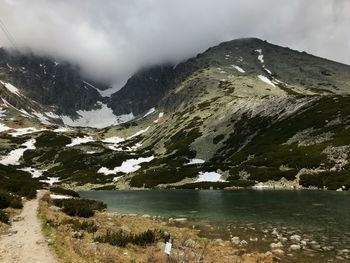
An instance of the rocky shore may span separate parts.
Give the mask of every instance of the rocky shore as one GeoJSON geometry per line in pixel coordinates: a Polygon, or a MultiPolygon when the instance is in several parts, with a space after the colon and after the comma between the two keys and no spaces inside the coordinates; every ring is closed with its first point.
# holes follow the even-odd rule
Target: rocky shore
{"type": "Polygon", "coordinates": [[[201,236],[200,230],[194,226],[190,227],[186,218],[171,218],[166,220],[162,218],[148,215],[122,214],[103,212],[98,212],[92,217],[87,219],[75,217],[71,217],[61,212],[59,208],[54,206],[45,200],[40,203],[40,215],[43,221],[45,231],[47,238],[53,240],[52,246],[60,258],[69,262],[166,262],[201,262],[245,262],[249,263],[258,262],[263,263],[271,262],[279,258],[271,252],[248,251],[245,247],[244,242],[240,240],[240,245],[236,246],[231,240],[225,240],[218,238],[208,238],[201,236]],[[165,242],[158,241],[148,245],[142,246],[129,244],[124,247],[96,241],[96,238],[109,232],[117,233],[120,231],[125,235],[135,235],[150,230],[158,230],[169,235],[172,244],[171,255],[164,254],[165,242]],[[89,225],[93,230],[83,227],[89,225]],[[78,225],[81,229],[77,228],[78,225]]]}

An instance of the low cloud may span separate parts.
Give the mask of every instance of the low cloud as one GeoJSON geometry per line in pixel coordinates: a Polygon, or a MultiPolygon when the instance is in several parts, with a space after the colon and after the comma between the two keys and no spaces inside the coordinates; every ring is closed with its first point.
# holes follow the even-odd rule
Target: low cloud
{"type": "MultiPolygon", "coordinates": [[[[84,73],[96,79],[110,82],[117,86],[121,86],[131,74],[143,67],[165,62],[172,62],[176,63],[223,41],[249,36],[262,38],[274,43],[305,51],[324,57],[350,64],[350,36],[347,31],[350,24],[350,0],[298,0],[290,1],[268,0],[248,0],[244,1],[234,0],[174,0],[104,0],[100,1],[90,0],[0,0],[0,19],[4,22],[19,48],[23,50],[32,50],[35,54],[52,56],[58,60],[66,60],[80,65],[84,73]]],[[[9,47],[10,43],[0,30],[0,45],[9,47]]]]}

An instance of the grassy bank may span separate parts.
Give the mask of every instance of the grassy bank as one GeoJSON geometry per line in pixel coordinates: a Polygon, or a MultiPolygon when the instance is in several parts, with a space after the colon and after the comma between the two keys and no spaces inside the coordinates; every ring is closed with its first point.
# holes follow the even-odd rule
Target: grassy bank
{"type": "Polygon", "coordinates": [[[95,211],[94,215],[86,218],[66,215],[61,208],[60,210],[47,195],[40,203],[39,215],[43,222],[44,231],[48,238],[52,239],[52,245],[60,258],[65,262],[167,262],[213,262],[232,262],[235,257],[240,262],[272,262],[272,254],[249,253],[242,248],[236,248],[228,241],[199,237],[199,230],[186,227],[180,223],[168,222],[155,217],[117,214],[111,214],[104,211],[95,211]],[[165,243],[170,237],[173,245],[171,256],[167,259],[164,251],[165,243]]]}

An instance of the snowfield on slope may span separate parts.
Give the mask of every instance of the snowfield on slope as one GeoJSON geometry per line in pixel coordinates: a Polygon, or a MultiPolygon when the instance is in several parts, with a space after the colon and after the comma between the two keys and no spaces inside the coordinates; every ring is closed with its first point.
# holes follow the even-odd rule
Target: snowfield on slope
{"type": "Polygon", "coordinates": [[[109,169],[105,167],[100,168],[98,171],[98,173],[102,173],[106,175],[116,174],[119,172],[121,172],[126,174],[134,172],[140,169],[141,168],[140,164],[152,161],[154,158],[154,156],[150,156],[145,158],[141,157],[137,159],[129,159],[125,161],[121,164],[121,166],[116,167],[112,170],[109,169]]]}
{"type": "Polygon", "coordinates": [[[60,116],[65,125],[76,127],[104,128],[109,126],[121,124],[130,121],[136,117],[131,113],[117,116],[113,113],[112,109],[105,104],[99,103],[101,107],[100,109],[92,110],[88,111],[80,110],[76,112],[80,117],[74,120],[68,116],[60,116]]]}
{"type": "Polygon", "coordinates": [[[195,182],[223,182],[225,181],[221,179],[221,174],[219,174],[215,172],[200,172],[197,179],[196,178],[195,182]]]}
{"type": "Polygon", "coordinates": [[[13,150],[4,158],[0,161],[1,164],[6,165],[19,165],[19,161],[25,151],[31,149],[36,149],[35,144],[36,140],[34,139],[32,139],[22,144],[21,146],[25,146],[24,147],[17,149],[13,150]]]}

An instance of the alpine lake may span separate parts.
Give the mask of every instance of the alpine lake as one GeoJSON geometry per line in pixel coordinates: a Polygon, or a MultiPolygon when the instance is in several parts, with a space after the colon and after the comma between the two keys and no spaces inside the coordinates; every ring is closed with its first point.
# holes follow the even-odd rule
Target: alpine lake
{"type": "Polygon", "coordinates": [[[173,223],[198,229],[201,236],[216,239],[231,240],[237,248],[243,247],[248,251],[255,251],[266,252],[275,249],[282,249],[285,253],[281,262],[350,262],[350,192],[342,192],[306,190],[160,190],[123,190],[119,191],[92,191],[80,192],[81,197],[103,201],[107,204],[109,212],[155,216],[162,218],[173,223]]]}

